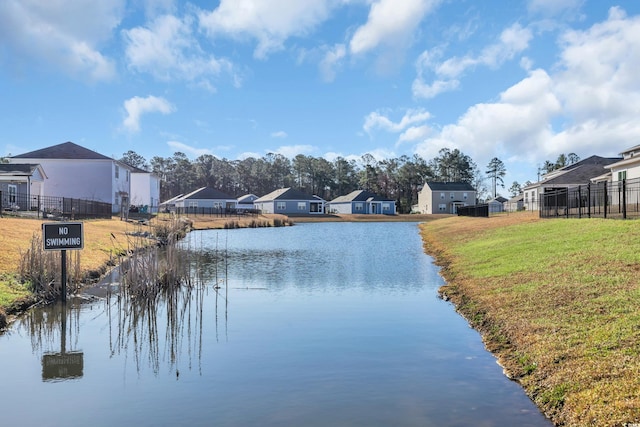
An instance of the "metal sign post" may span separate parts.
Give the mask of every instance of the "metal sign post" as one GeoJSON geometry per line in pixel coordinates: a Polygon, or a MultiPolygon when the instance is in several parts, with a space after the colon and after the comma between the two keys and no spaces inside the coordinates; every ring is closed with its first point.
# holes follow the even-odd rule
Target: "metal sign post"
{"type": "Polygon", "coordinates": [[[62,301],[66,301],[66,286],[67,282],[66,259],[66,250],[82,250],[84,245],[83,232],[83,222],[74,222],[72,223],[42,223],[43,233],[43,243],[45,251],[57,250],[61,250],[61,273],[62,301]]]}

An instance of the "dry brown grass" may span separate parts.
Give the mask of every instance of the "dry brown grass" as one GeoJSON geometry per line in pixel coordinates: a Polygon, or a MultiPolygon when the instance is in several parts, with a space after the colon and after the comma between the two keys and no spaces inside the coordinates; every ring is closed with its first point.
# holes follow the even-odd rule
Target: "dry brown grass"
{"type": "MultiPolygon", "coordinates": [[[[130,238],[125,234],[140,229],[144,226],[115,219],[109,220],[94,220],[84,221],[84,248],[81,252],[81,269],[88,271],[98,269],[119,252],[126,249],[130,238]]],[[[0,258],[0,274],[12,274],[17,272],[21,255],[30,245],[32,236],[36,233],[41,235],[42,225],[45,221],[34,219],[13,218],[2,217],[0,221],[0,258]]]]}

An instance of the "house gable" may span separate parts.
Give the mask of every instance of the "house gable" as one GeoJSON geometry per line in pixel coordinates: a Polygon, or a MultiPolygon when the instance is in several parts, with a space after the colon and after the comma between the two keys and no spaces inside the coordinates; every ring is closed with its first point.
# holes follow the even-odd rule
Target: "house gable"
{"type": "Polygon", "coordinates": [[[67,142],[37,150],[26,153],[20,155],[12,156],[13,159],[58,159],[89,160],[89,159],[112,160],[111,158],[71,142],[67,142]]]}

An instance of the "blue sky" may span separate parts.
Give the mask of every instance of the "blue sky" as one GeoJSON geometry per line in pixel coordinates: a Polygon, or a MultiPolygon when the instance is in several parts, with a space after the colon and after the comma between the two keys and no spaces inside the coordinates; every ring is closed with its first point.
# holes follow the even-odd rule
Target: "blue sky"
{"type": "Polygon", "coordinates": [[[537,180],[537,166],[571,151],[584,158],[593,154],[612,157],[640,141],[640,2],[636,0],[482,0],[225,0],[219,1],[129,0],[3,0],[0,4],[0,119],[2,155],[17,154],[69,141],[117,158],[130,149],[149,159],[154,156],[168,157],[179,150],[192,159],[206,153],[233,160],[275,152],[291,157],[302,154],[333,160],[336,156],[358,159],[367,152],[379,159],[417,153],[429,161],[441,148],[460,149],[484,170],[492,157],[499,157],[507,167],[506,184],[537,180]]]}

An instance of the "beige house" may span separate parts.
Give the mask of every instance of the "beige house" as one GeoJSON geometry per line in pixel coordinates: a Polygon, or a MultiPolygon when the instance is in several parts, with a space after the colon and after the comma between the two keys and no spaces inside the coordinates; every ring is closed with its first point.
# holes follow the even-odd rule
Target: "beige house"
{"type": "Polygon", "coordinates": [[[469,183],[455,182],[426,182],[424,186],[418,195],[418,212],[425,214],[434,214],[441,213],[456,214],[459,206],[468,206],[476,204],[476,191],[469,183]]]}
{"type": "Polygon", "coordinates": [[[637,145],[626,150],[620,153],[623,157],[621,160],[607,166],[611,171],[611,181],[614,182],[625,180],[637,179],[640,178],[640,145],[637,145]]]}

